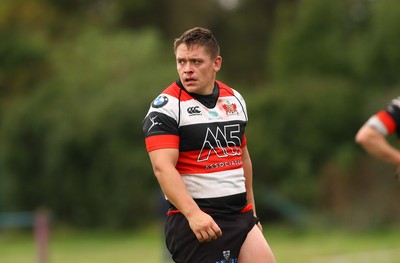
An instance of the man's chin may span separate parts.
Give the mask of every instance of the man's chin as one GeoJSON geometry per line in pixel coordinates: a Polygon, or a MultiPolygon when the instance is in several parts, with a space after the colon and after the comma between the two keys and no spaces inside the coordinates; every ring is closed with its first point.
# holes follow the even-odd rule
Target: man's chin
{"type": "Polygon", "coordinates": [[[192,93],[196,93],[200,91],[199,87],[193,84],[185,84],[184,86],[187,91],[192,93]]]}

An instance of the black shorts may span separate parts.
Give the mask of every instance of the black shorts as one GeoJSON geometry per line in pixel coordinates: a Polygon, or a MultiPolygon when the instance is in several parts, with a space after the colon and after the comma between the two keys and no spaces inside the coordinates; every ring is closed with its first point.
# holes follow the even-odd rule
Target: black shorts
{"type": "Polygon", "coordinates": [[[178,263],[236,263],[239,255],[240,249],[248,234],[257,222],[257,218],[253,216],[253,210],[247,211],[248,212],[232,214],[210,213],[222,231],[222,236],[215,240],[204,242],[199,242],[190,227],[186,218],[180,213],[171,215],[167,219],[165,227],[166,243],[168,249],[172,255],[173,260],[178,263]]]}

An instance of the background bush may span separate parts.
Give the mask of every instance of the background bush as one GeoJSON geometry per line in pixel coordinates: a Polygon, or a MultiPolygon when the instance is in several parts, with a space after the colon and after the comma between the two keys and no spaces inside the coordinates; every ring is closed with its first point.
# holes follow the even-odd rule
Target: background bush
{"type": "Polygon", "coordinates": [[[182,5],[181,1],[88,1],[32,0],[18,1],[4,0],[0,5],[0,200],[0,212],[33,210],[41,206],[50,208],[58,222],[76,226],[107,227],[136,227],[153,217],[158,204],[159,191],[144,145],[141,123],[151,102],[164,88],[177,79],[172,45],[174,38],[192,26],[210,26],[222,47],[223,65],[219,78],[238,90],[245,96],[251,119],[247,130],[254,168],[256,192],[262,218],[266,220],[285,220],[289,208],[300,208],[341,224],[356,226],[378,226],[395,223],[400,217],[400,211],[395,202],[400,194],[391,176],[394,168],[370,157],[354,143],[354,135],[367,118],[396,96],[400,77],[397,73],[400,52],[396,45],[398,37],[400,4],[389,0],[373,1],[326,1],[310,0],[260,1],[238,1],[237,5],[227,6],[220,1],[208,0],[208,4],[188,3],[182,5]]]}

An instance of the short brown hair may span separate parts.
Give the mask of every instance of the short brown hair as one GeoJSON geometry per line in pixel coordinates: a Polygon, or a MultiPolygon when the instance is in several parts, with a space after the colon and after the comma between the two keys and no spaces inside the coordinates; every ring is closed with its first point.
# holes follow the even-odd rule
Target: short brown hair
{"type": "Polygon", "coordinates": [[[205,28],[199,27],[195,27],[188,30],[182,34],[179,38],[175,39],[174,44],[174,52],[176,55],[176,51],[179,45],[184,44],[188,46],[198,45],[202,46],[206,48],[210,54],[213,59],[220,55],[220,48],[215,38],[210,30],[205,28]]]}

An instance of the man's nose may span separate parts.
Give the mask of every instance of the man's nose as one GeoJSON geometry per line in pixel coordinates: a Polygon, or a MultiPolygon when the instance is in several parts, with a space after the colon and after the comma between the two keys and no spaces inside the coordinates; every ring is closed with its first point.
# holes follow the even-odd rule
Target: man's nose
{"type": "Polygon", "coordinates": [[[186,63],[184,67],[184,71],[185,73],[189,73],[192,72],[192,66],[190,62],[189,62],[187,63],[186,63]]]}

